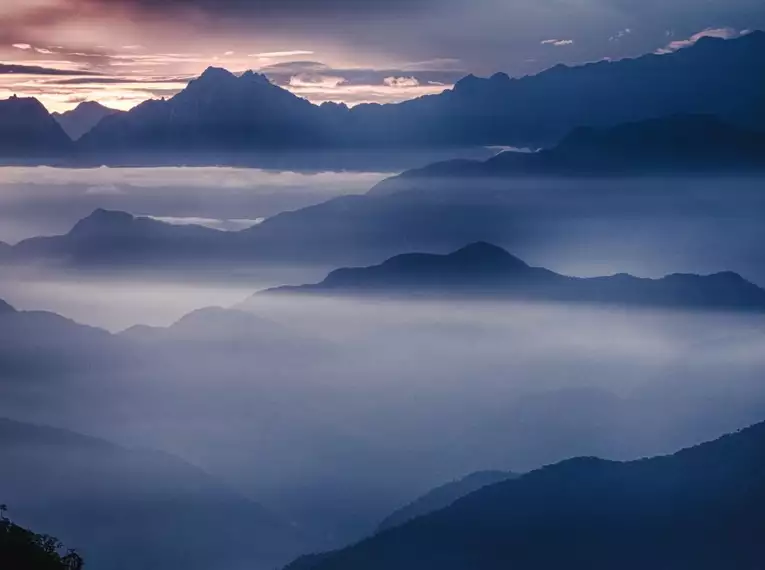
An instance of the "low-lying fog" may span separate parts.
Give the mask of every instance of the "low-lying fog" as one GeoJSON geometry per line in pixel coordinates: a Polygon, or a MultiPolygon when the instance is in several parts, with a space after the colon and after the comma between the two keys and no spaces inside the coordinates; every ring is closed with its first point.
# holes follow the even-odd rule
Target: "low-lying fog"
{"type": "Polygon", "coordinates": [[[65,233],[77,221],[99,208],[127,211],[134,214],[152,216],[174,223],[196,223],[222,229],[241,229],[282,211],[295,209],[314,204],[342,195],[363,193],[390,174],[375,172],[346,172],[306,173],[223,167],[102,168],[84,169],[42,167],[0,167],[0,241],[12,243],[28,237],[65,233]]]}
{"type": "Polygon", "coordinates": [[[0,402],[0,416],[61,426],[126,444],[165,449],[190,461],[334,545],[366,534],[389,512],[429,488],[472,471],[487,469],[527,470],[572,456],[587,455],[627,458],[667,452],[761,420],[765,404],[765,322],[761,316],[577,308],[564,306],[473,303],[407,303],[262,297],[241,306],[257,318],[202,315],[170,331],[137,330],[113,339],[109,345],[69,347],[77,362],[20,378],[20,372],[5,375],[0,402]]]}
{"type": "MultiPolygon", "coordinates": [[[[337,546],[369,533],[384,516],[435,485],[480,469],[526,470],[579,454],[626,458],[668,452],[762,420],[765,407],[765,321],[762,315],[603,309],[540,304],[447,303],[337,300],[260,296],[244,301],[258,289],[277,284],[312,282],[322,278],[315,268],[290,267],[262,281],[200,282],[186,278],[154,280],[138,275],[65,274],[5,268],[0,279],[0,298],[27,309],[48,309],[116,332],[135,324],[169,325],[193,309],[211,305],[236,306],[247,314],[202,313],[167,331],[142,328],[106,337],[68,335],[63,349],[36,330],[12,331],[7,338],[32,352],[0,352],[0,416],[69,428],[120,443],[165,449],[200,467],[314,534],[324,547],[337,546]]],[[[228,169],[188,169],[63,171],[8,169],[0,186],[0,238],[12,240],[31,234],[63,231],[96,206],[172,218],[251,219],[342,193],[363,193],[380,175],[290,175],[228,169]]],[[[756,201],[730,199],[723,210],[704,201],[678,203],[675,216],[656,214],[649,204],[614,219],[609,209],[557,206],[525,221],[524,241],[500,244],[534,264],[576,275],[735,270],[764,286],[761,213],[751,210],[756,201]]]]}

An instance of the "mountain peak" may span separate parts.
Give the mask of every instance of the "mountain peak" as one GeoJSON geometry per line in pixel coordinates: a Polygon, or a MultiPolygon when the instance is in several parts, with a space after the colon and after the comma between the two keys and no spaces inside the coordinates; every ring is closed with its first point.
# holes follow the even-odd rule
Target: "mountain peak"
{"type": "Polygon", "coordinates": [[[16,313],[16,309],[8,303],[1,299],[0,300],[0,315],[12,313],[16,313]]]}
{"type": "Polygon", "coordinates": [[[468,245],[448,255],[449,258],[473,263],[490,264],[505,264],[511,262],[519,267],[529,267],[526,263],[511,254],[504,249],[488,242],[479,241],[468,245]]]}
{"type": "Polygon", "coordinates": [[[270,81],[266,75],[254,72],[253,70],[247,70],[240,76],[240,80],[250,81],[251,82],[266,85],[272,85],[271,81],[270,81]]]}
{"type": "Polygon", "coordinates": [[[106,229],[110,230],[116,227],[125,226],[131,224],[135,219],[133,215],[129,213],[121,211],[107,210],[99,207],[88,216],[80,220],[73,228],[70,233],[75,234],[106,229]]]}
{"type": "Polygon", "coordinates": [[[225,80],[235,78],[237,77],[234,74],[224,68],[210,66],[205,69],[203,73],[199,76],[198,80],[225,80]]]}

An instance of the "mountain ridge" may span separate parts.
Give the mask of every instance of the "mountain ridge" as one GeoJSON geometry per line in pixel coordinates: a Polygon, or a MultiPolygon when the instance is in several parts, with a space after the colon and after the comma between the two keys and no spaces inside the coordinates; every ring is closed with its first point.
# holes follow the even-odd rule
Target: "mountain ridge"
{"type": "Polygon", "coordinates": [[[358,268],[344,268],[333,271],[322,282],[311,285],[281,287],[264,291],[260,294],[306,294],[310,295],[377,296],[406,299],[410,297],[453,298],[594,303],[609,305],[642,306],[765,311],[765,290],[746,280],[737,273],[727,271],[706,275],[674,273],[658,279],[639,278],[624,273],[603,277],[581,278],[561,275],[544,268],[530,266],[500,247],[477,241],[449,254],[404,254],[393,257],[378,265],[358,268]]]}
{"type": "Polygon", "coordinates": [[[765,134],[729,125],[712,116],[704,115],[675,115],[622,124],[607,128],[581,127],[574,129],[556,146],[534,152],[506,151],[484,161],[458,159],[441,162],[408,171],[379,183],[368,192],[375,195],[418,189],[431,189],[424,186],[425,180],[438,184],[448,180],[535,177],[613,177],[632,176],[743,175],[765,173],[765,134]]]}
{"type": "Polygon", "coordinates": [[[395,104],[315,105],[270,82],[266,76],[249,71],[238,76],[213,66],[176,95],[166,100],[149,100],[126,112],[105,117],[71,147],[60,141],[59,153],[74,153],[75,161],[111,160],[140,162],[155,154],[226,153],[255,150],[311,150],[328,149],[470,147],[492,145],[542,147],[557,143],[577,127],[606,127],[680,113],[717,115],[724,121],[754,129],[765,129],[765,113],[759,104],[765,94],[765,85],[749,79],[762,75],[765,65],[765,32],[756,31],[735,39],[706,38],[685,49],[662,55],[649,54],[634,58],[572,66],[558,65],[533,76],[511,78],[502,72],[485,79],[469,75],[458,81],[452,89],[395,104]],[[711,74],[717,78],[713,84],[706,80],[711,74]]]}
{"type": "Polygon", "coordinates": [[[670,455],[625,462],[610,461],[594,458],[576,458],[533,471],[516,479],[485,487],[438,511],[388,530],[348,548],[331,553],[297,559],[287,570],[348,570],[359,567],[368,570],[454,570],[461,568],[496,570],[510,567],[522,570],[568,566],[597,570],[677,567],[711,570],[731,564],[743,570],[756,570],[761,564],[762,552],[758,537],[765,531],[765,523],[759,514],[765,503],[765,476],[759,466],[765,459],[765,422],[670,455]]]}

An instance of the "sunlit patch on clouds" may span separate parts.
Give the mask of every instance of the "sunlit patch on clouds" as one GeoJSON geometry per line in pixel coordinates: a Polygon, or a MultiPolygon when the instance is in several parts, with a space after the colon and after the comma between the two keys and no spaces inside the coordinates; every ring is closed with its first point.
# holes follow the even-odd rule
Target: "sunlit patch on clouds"
{"type": "MultiPolygon", "coordinates": [[[[485,75],[504,70],[515,76],[535,73],[558,63],[575,64],[607,58],[632,57],[659,49],[664,54],[697,42],[691,33],[712,22],[738,22],[737,28],[765,28],[765,13],[751,8],[755,0],[706,0],[703,5],[686,11],[670,8],[677,3],[629,3],[617,0],[586,0],[558,3],[557,22],[551,20],[549,11],[536,0],[371,0],[355,2],[345,0],[201,0],[0,0],[0,64],[7,65],[0,82],[0,98],[15,94],[38,97],[50,110],[63,111],[86,99],[124,110],[150,98],[171,96],[211,64],[239,72],[251,69],[265,73],[273,82],[315,102],[340,101],[351,104],[367,101],[393,102],[444,90],[469,72],[485,75]],[[55,72],[38,73],[32,67],[105,77],[101,84],[94,81],[48,84],[39,80],[55,72]],[[324,62],[321,70],[290,73],[275,67],[309,58],[324,62]],[[28,67],[26,73],[6,68],[11,65],[28,67]],[[387,78],[407,78],[402,83],[387,78]]],[[[714,28],[701,33],[731,38],[727,28],[714,28]]]]}
{"type": "Polygon", "coordinates": [[[661,55],[674,52],[691,46],[695,44],[700,40],[707,37],[723,39],[731,39],[743,36],[751,33],[750,30],[738,30],[728,27],[722,28],[709,28],[697,33],[686,39],[672,41],[666,46],[654,52],[661,55]]]}
{"type": "Polygon", "coordinates": [[[183,217],[161,216],[148,216],[152,219],[173,225],[192,225],[201,226],[223,231],[239,231],[259,224],[266,220],[265,218],[245,219],[221,219],[198,217],[183,217]]]}
{"type": "Polygon", "coordinates": [[[557,47],[572,45],[575,43],[574,40],[568,39],[547,39],[540,42],[543,45],[551,45],[557,47]]]}

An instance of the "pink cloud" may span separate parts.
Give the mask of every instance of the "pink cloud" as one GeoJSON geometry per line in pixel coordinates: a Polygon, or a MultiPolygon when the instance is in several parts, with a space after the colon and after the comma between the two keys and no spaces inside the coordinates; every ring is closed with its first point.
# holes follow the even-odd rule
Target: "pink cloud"
{"type": "Polygon", "coordinates": [[[723,28],[709,28],[697,33],[686,39],[673,41],[665,47],[659,49],[654,53],[661,54],[668,54],[693,45],[703,38],[708,37],[724,39],[728,39],[737,38],[750,32],[746,30],[739,31],[728,26],[723,28]]]}

